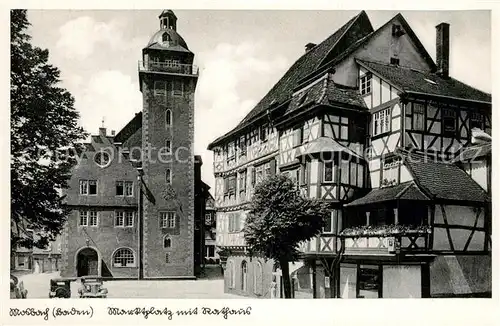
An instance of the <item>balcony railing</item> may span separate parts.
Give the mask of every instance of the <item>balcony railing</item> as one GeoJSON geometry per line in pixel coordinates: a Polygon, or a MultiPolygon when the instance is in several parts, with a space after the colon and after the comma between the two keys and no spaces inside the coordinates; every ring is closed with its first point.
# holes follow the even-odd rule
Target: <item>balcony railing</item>
{"type": "Polygon", "coordinates": [[[165,62],[155,62],[139,61],[138,65],[139,71],[152,72],[156,72],[173,74],[186,75],[192,75],[196,76],[199,74],[199,70],[197,66],[190,64],[167,63],[165,62]]]}
{"type": "Polygon", "coordinates": [[[401,225],[386,225],[384,226],[368,226],[349,228],[342,231],[340,236],[344,244],[345,254],[391,254],[403,252],[424,252],[428,251],[429,245],[429,241],[431,234],[431,230],[429,226],[420,226],[416,227],[401,225]]]}

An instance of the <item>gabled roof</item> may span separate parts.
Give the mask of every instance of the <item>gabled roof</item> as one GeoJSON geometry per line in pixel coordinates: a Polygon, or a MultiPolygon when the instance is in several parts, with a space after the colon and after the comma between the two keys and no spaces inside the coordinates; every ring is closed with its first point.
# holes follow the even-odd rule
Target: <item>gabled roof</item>
{"type": "Polygon", "coordinates": [[[123,129],[119,131],[114,138],[114,142],[118,142],[123,143],[139,129],[142,127],[142,111],[141,111],[137,113],[136,113],[134,117],[122,128],[123,129]]]}
{"type": "Polygon", "coordinates": [[[421,71],[410,68],[400,66],[362,60],[356,60],[359,64],[373,73],[379,75],[389,83],[402,91],[407,93],[422,94],[440,97],[444,97],[479,102],[491,103],[491,95],[472,87],[452,78],[444,78],[435,73],[421,71]]]}
{"type": "Polygon", "coordinates": [[[317,105],[345,104],[356,107],[360,109],[367,109],[365,102],[359,93],[358,88],[353,88],[340,85],[335,83],[328,73],[307,89],[293,96],[285,112],[285,116],[295,111],[304,107],[316,104],[317,105]]]}
{"type": "Polygon", "coordinates": [[[404,164],[407,166],[415,181],[422,190],[437,199],[455,201],[478,202],[486,202],[490,200],[486,192],[464,171],[454,164],[443,162],[437,162],[429,158],[420,157],[415,155],[409,155],[404,160],[404,164]]]}
{"type": "Polygon", "coordinates": [[[368,194],[345,205],[346,207],[357,206],[379,203],[396,200],[413,200],[426,201],[431,199],[423,193],[413,181],[402,183],[395,186],[373,189],[368,194]]]}
{"type": "Polygon", "coordinates": [[[411,39],[418,50],[433,72],[437,69],[436,65],[432,58],[427,51],[401,13],[399,13],[375,31],[359,39],[349,47],[342,53],[341,53],[333,60],[325,63],[324,65],[333,65],[340,62],[347,57],[352,54],[358,49],[371,40],[389,25],[397,21],[401,22],[403,29],[408,35],[411,39]]]}
{"type": "MultiPolygon", "coordinates": [[[[293,93],[295,88],[303,78],[316,70],[322,63],[324,59],[334,51],[340,53],[350,46],[352,42],[342,42],[343,38],[347,31],[351,30],[370,30],[366,34],[374,30],[365,12],[362,11],[325,40],[308,51],[297,60],[288,70],[284,75],[233,130],[218,138],[209,145],[209,148],[229,135],[246,127],[256,118],[270,108],[284,103],[289,100],[293,93]]],[[[359,38],[365,35],[358,35],[359,38]]]]}

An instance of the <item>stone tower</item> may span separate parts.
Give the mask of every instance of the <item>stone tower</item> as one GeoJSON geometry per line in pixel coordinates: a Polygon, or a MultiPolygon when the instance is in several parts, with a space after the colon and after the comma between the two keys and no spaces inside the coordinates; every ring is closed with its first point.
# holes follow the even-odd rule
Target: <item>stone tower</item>
{"type": "Polygon", "coordinates": [[[142,145],[143,153],[142,161],[144,186],[142,235],[143,239],[142,257],[144,278],[165,277],[190,277],[194,275],[193,249],[194,215],[194,157],[193,153],[194,131],[194,94],[198,76],[198,70],[193,64],[194,54],[189,50],[185,41],[177,32],[177,18],[171,10],[165,10],[159,15],[160,28],[152,37],[142,52],[142,60],[139,64],[140,89],[143,95],[142,145]]]}

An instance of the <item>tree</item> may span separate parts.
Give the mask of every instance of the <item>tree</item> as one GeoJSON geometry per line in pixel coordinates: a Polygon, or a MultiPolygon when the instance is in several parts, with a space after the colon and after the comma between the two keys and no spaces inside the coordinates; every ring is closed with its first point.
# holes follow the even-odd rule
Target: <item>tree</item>
{"type": "Polygon", "coordinates": [[[48,52],[30,44],[30,37],[26,31],[29,26],[26,10],[11,10],[11,188],[11,248],[20,245],[30,248],[34,246],[42,248],[60,232],[63,226],[68,212],[64,207],[61,190],[67,187],[71,168],[76,161],[76,154],[81,148],[81,142],[86,136],[82,128],[77,125],[79,114],[74,108],[74,99],[68,91],[58,86],[60,71],[48,63],[48,52]]]}
{"type": "Polygon", "coordinates": [[[249,213],[246,220],[244,231],[245,238],[250,254],[259,253],[277,262],[282,271],[285,298],[291,298],[291,287],[288,263],[297,260],[299,255],[298,244],[318,235],[324,223],[324,218],[330,214],[327,204],[303,197],[293,181],[284,175],[277,175],[266,179],[256,186],[249,213]]]}

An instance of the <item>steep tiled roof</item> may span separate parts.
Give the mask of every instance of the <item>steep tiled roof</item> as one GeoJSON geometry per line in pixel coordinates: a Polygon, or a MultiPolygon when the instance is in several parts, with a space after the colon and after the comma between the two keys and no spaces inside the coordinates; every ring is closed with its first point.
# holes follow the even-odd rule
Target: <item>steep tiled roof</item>
{"type": "Polygon", "coordinates": [[[354,206],[358,206],[377,203],[400,199],[405,200],[422,200],[424,201],[429,199],[418,187],[412,180],[408,182],[402,183],[395,186],[373,189],[365,196],[355,200],[350,203],[345,205],[346,207],[354,206]]]}
{"type": "Polygon", "coordinates": [[[365,102],[359,93],[357,88],[351,88],[336,84],[328,74],[325,74],[325,76],[316,82],[310,87],[303,91],[293,96],[285,112],[285,116],[301,108],[314,104],[332,105],[333,104],[345,104],[355,106],[361,109],[367,108],[365,102]]]}
{"type": "Polygon", "coordinates": [[[282,77],[235,128],[223,136],[216,139],[212,144],[214,144],[236,131],[240,130],[250,124],[252,120],[270,107],[275,105],[279,105],[289,100],[292,95],[295,88],[303,78],[307,76],[319,67],[324,59],[335,49],[335,52],[342,52],[352,44],[348,42],[340,42],[345,33],[356,25],[360,25],[369,24],[370,32],[373,30],[365,12],[363,11],[350,20],[333,34],[325,40],[308,51],[297,60],[282,77]],[[338,45],[342,49],[336,49],[338,45]]]}
{"type": "Polygon", "coordinates": [[[118,132],[114,138],[114,141],[123,143],[124,142],[140,128],[141,128],[142,124],[142,111],[136,113],[134,117],[130,120],[124,128],[118,132]]]}
{"type": "Polygon", "coordinates": [[[430,159],[426,160],[415,156],[408,156],[403,162],[410,170],[420,188],[438,199],[447,200],[475,202],[482,202],[489,201],[487,194],[467,173],[455,165],[443,162],[436,162],[430,159]]]}
{"type": "Polygon", "coordinates": [[[405,92],[411,92],[429,95],[440,96],[491,103],[491,95],[472,87],[452,78],[444,78],[435,73],[420,71],[413,69],[399,66],[361,60],[357,60],[362,66],[385,79],[390,83],[399,88],[405,92]]]}

